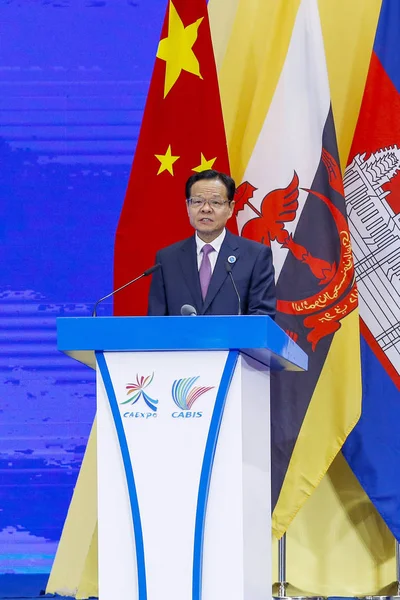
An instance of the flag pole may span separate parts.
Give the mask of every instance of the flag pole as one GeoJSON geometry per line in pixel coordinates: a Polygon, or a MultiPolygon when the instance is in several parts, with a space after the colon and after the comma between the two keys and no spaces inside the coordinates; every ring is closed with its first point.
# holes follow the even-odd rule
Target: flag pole
{"type": "Polygon", "coordinates": [[[285,532],[278,542],[278,582],[279,586],[278,591],[278,598],[286,598],[286,588],[287,584],[286,579],[286,534],[285,532]]]}
{"type": "Polygon", "coordinates": [[[278,600],[282,599],[289,600],[325,600],[325,597],[321,596],[288,596],[286,592],[288,584],[286,580],[286,534],[285,532],[278,542],[278,596],[273,596],[274,600],[278,600]]]}

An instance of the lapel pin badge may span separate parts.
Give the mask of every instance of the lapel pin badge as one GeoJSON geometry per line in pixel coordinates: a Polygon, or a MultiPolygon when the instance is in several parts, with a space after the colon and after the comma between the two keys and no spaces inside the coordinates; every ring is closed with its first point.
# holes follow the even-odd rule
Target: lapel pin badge
{"type": "Polygon", "coordinates": [[[227,258],[229,259],[227,259],[230,264],[234,264],[236,261],[237,260],[235,256],[232,255],[227,258]]]}

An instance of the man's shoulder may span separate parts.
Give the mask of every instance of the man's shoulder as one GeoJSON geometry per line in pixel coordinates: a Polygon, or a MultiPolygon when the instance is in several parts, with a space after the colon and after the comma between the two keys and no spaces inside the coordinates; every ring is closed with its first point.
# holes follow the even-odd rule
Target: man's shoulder
{"type": "Polygon", "coordinates": [[[194,243],[194,236],[179,241],[172,244],[161,249],[157,253],[159,257],[168,257],[174,255],[181,250],[184,249],[194,243]]]}
{"type": "Polygon", "coordinates": [[[271,249],[269,246],[253,240],[244,237],[238,236],[229,232],[229,236],[230,242],[236,244],[239,248],[248,250],[252,252],[260,253],[263,250],[267,252],[271,249]]]}

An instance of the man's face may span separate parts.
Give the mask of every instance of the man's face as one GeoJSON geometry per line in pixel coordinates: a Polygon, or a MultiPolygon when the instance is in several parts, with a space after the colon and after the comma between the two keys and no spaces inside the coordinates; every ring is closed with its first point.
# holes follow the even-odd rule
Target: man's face
{"type": "Polygon", "coordinates": [[[208,202],[198,208],[189,203],[188,208],[188,212],[190,223],[196,230],[200,238],[206,242],[211,242],[222,232],[228,219],[232,216],[234,205],[234,201],[228,202],[226,186],[220,180],[217,179],[213,180],[201,180],[192,185],[191,192],[191,198],[207,200],[207,201],[224,202],[220,207],[214,207],[208,202]]]}

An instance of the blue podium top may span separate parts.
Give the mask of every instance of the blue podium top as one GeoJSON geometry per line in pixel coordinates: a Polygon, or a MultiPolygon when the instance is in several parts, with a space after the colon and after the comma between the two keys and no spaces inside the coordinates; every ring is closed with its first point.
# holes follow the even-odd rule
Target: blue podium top
{"type": "Polygon", "coordinates": [[[308,358],[306,354],[270,317],[261,315],[250,316],[208,316],[184,317],[178,316],[156,317],[63,317],[57,318],[57,329],[58,349],[67,353],[75,358],[93,366],[95,361],[88,359],[88,351],[102,350],[107,351],[178,351],[223,350],[237,349],[274,369],[285,370],[307,370],[308,358]]]}

